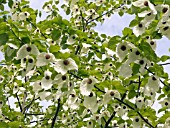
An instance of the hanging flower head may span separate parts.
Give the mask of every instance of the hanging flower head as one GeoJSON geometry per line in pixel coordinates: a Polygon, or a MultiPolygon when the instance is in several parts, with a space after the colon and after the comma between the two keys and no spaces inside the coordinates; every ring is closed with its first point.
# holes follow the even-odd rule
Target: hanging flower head
{"type": "Polygon", "coordinates": [[[90,95],[91,91],[92,93],[92,89],[93,89],[95,84],[98,83],[98,80],[92,76],[88,77],[90,78],[84,78],[81,84],[80,85],[80,92],[81,94],[86,96],[90,95]]]}
{"type": "Polygon", "coordinates": [[[153,13],[155,16],[157,13],[157,12],[154,5],[148,0],[138,0],[134,2],[132,2],[132,5],[137,6],[135,7],[145,8],[149,7],[150,9],[153,13]]]}
{"type": "Polygon", "coordinates": [[[140,35],[142,35],[145,31],[145,24],[142,22],[141,22],[136,26],[134,27],[133,32],[137,37],[140,35]]]}
{"type": "Polygon", "coordinates": [[[69,83],[69,79],[68,75],[66,75],[58,74],[54,79],[53,84],[58,84],[58,87],[56,88],[61,89],[63,87],[68,87],[69,83]]]}
{"type": "Polygon", "coordinates": [[[52,72],[51,72],[48,70],[44,72],[44,76],[41,81],[41,85],[43,89],[44,88],[46,90],[50,89],[52,86],[52,79],[51,78],[52,72]]]}
{"type": "Polygon", "coordinates": [[[49,4],[47,5],[43,8],[46,13],[48,13],[52,11],[52,6],[53,5],[49,4]]]}
{"type": "Polygon", "coordinates": [[[39,50],[38,49],[34,44],[30,45],[28,44],[23,45],[18,51],[17,54],[17,59],[21,59],[26,57],[28,55],[32,55],[30,54],[37,55],[39,54],[39,50]]]}
{"type": "Polygon", "coordinates": [[[40,53],[37,57],[36,67],[37,65],[38,67],[47,65],[51,62],[54,62],[55,61],[55,57],[52,53],[48,53],[42,52],[44,53],[40,53]]]}
{"type": "Polygon", "coordinates": [[[78,70],[78,67],[74,60],[71,58],[67,58],[69,59],[57,59],[54,63],[54,68],[57,72],[62,74],[62,75],[66,74],[68,70],[78,70]]]}
{"type": "Polygon", "coordinates": [[[29,19],[30,14],[27,12],[21,12],[21,14],[20,12],[18,16],[19,20],[23,21],[27,19],[28,17],[29,19]]]}

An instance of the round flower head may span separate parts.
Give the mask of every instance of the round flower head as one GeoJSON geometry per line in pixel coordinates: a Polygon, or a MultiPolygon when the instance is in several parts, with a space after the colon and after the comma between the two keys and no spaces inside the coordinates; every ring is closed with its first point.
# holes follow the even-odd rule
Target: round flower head
{"type": "Polygon", "coordinates": [[[105,94],[103,98],[103,104],[107,104],[111,99],[114,99],[114,97],[120,99],[120,93],[116,90],[108,90],[105,94]]]}
{"type": "Polygon", "coordinates": [[[28,17],[29,19],[30,14],[27,12],[23,12],[19,13],[19,17],[18,15],[19,20],[23,21],[27,19],[28,17]]]}
{"type": "Polygon", "coordinates": [[[145,31],[145,24],[142,22],[141,22],[136,26],[134,27],[133,32],[137,37],[140,35],[142,35],[145,31]]]}
{"type": "Polygon", "coordinates": [[[48,13],[52,11],[52,5],[50,4],[48,4],[43,8],[46,13],[48,13]]]}
{"type": "Polygon", "coordinates": [[[113,67],[113,64],[111,63],[107,63],[106,65],[105,63],[104,70],[105,71],[106,71],[113,67]]]}
{"type": "Polygon", "coordinates": [[[91,91],[92,93],[92,89],[93,89],[95,84],[98,83],[98,80],[96,79],[92,76],[88,77],[90,78],[84,78],[81,84],[80,85],[80,92],[81,94],[86,96],[90,95],[91,91]]]}
{"type": "Polygon", "coordinates": [[[94,112],[94,108],[96,111],[97,103],[97,99],[95,95],[95,93],[91,92],[90,95],[84,97],[84,100],[83,105],[88,109],[89,109],[94,112]]]}
{"type": "Polygon", "coordinates": [[[154,76],[152,76],[148,79],[148,83],[145,85],[147,86],[153,91],[157,92],[159,90],[160,82],[158,77],[153,75],[154,76]]]}
{"type": "Polygon", "coordinates": [[[147,27],[153,20],[154,20],[156,15],[152,13],[154,12],[152,11],[144,11],[138,14],[139,17],[144,17],[143,22],[147,27]]]}
{"type": "Polygon", "coordinates": [[[33,86],[33,91],[36,93],[38,93],[38,91],[42,90],[41,83],[41,81],[37,81],[33,83],[35,84],[31,85],[33,86]]]}
{"type": "Polygon", "coordinates": [[[90,9],[86,11],[86,15],[90,16],[94,14],[95,14],[95,10],[94,9],[90,9]]]}
{"type": "Polygon", "coordinates": [[[140,53],[138,49],[136,48],[132,49],[131,50],[131,51],[128,56],[128,58],[126,62],[127,64],[131,64],[130,63],[135,61],[136,60],[140,58],[140,53]]]}
{"type": "Polygon", "coordinates": [[[67,44],[71,45],[75,43],[76,42],[75,38],[76,40],[76,36],[74,35],[72,35],[68,38],[67,43],[67,44]]]}
{"type": "Polygon", "coordinates": [[[10,11],[13,12],[18,8],[19,2],[17,1],[15,2],[14,2],[10,11]]]}
{"type": "Polygon", "coordinates": [[[140,117],[135,117],[133,120],[132,124],[133,128],[140,128],[141,126],[141,121],[140,117]]]}
{"type": "Polygon", "coordinates": [[[28,44],[23,45],[18,51],[17,54],[17,59],[21,59],[26,57],[28,55],[32,55],[30,54],[37,55],[39,54],[39,50],[38,49],[34,44],[30,45],[28,44]]]}
{"type": "Polygon", "coordinates": [[[51,77],[52,73],[48,70],[44,72],[44,76],[41,81],[42,88],[44,88],[46,90],[50,89],[52,86],[52,81],[51,77]]]}
{"type": "Polygon", "coordinates": [[[138,60],[137,59],[137,64],[141,65],[140,66],[140,69],[139,70],[141,74],[144,74],[146,71],[145,67],[147,63],[147,59],[146,58],[142,58],[138,60]]]}
{"type": "Polygon", "coordinates": [[[164,26],[160,28],[160,32],[169,39],[170,39],[170,33],[169,35],[170,31],[170,26],[168,25],[166,26],[164,26]]]}
{"type": "Polygon", "coordinates": [[[4,80],[4,78],[1,74],[0,76],[0,82],[1,84],[4,80]]]}
{"type": "Polygon", "coordinates": [[[141,109],[143,107],[144,103],[144,98],[142,97],[138,97],[137,99],[136,97],[136,102],[137,108],[141,109]]]}
{"type": "Polygon", "coordinates": [[[19,90],[18,84],[15,82],[14,83],[13,90],[13,94],[16,94],[19,90]]]}
{"type": "Polygon", "coordinates": [[[47,65],[51,62],[54,62],[55,60],[55,58],[53,54],[51,53],[47,53],[44,52],[40,53],[37,57],[36,67],[37,65],[38,67],[47,65]]]}
{"type": "Polygon", "coordinates": [[[137,7],[144,8],[149,7],[155,16],[157,13],[157,12],[154,5],[148,0],[138,0],[134,2],[132,2],[132,6],[133,5],[137,7]]]}
{"type": "Polygon", "coordinates": [[[64,75],[58,74],[54,79],[53,84],[58,84],[58,87],[56,88],[61,89],[64,85],[64,87],[68,87],[69,83],[69,79],[68,75],[64,75]]]}
{"type": "Polygon", "coordinates": [[[169,18],[170,10],[169,5],[165,4],[160,4],[156,6],[156,8],[158,11],[162,13],[162,18],[163,20],[167,20],[169,18]]]}
{"type": "Polygon", "coordinates": [[[51,45],[55,45],[56,43],[57,42],[51,39],[47,39],[48,44],[51,45]]]}
{"type": "Polygon", "coordinates": [[[156,50],[156,41],[155,40],[152,40],[148,41],[148,42],[153,50],[156,50]]]}
{"type": "Polygon", "coordinates": [[[122,61],[126,56],[130,47],[128,44],[129,43],[124,42],[126,43],[119,43],[116,49],[116,51],[120,61],[122,61]]]}
{"type": "Polygon", "coordinates": [[[129,77],[132,75],[132,68],[128,65],[130,64],[123,63],[125,64],[122,64],[119,70],[119,76],[126,77],[124,78],[129,77]]]}
{"type": "Polygon", "coordinates": [[[48,28],[48,30],[47,28],[45,33],[48,34],[52,34],[50,33],[54,30],[52,28],[48,28]]]}
{"type": "Polygon", "coordinates": [[[80,10],[78,6],[76,5],[74,5],[72,9],[72,13],[73,17],[78,16],[76,15],[80,15],[80,10]]]}
{"type": "Polygon", "coordinates": [[[103,5],[106,1],[107,0],[96,0],[95,4],[98,6],[99,6],[103,5]]]}
{"type": "Polygon", "coordinates": [[[27,57],[22,59],[23,61],[27,60],[26,71],[27,74],[30,70],[32,70],[35,64],[35,61],[33,57],[29,56],[27,56],[27,57]]]}
{"type": "Polygon", "coordinates": [[[89,120],[87,123],[87,128],[94,128],[93,123],[93,121],[89,120]]]}
{"type": "Polygon", "coordinates": [[[160,103],[162,107],[168,107],[166,108],[170,109],[170,99],[168,98],[164,99],[165,100],[158,102],[160,103]]]}
{"type": "Polygon", "coordinates": [[[57,59],[54,63],[54,68],[57,72],[62,74],[62,75],[66,74],[68,70],[78,70],[78,67],[74,60],[71,58],[67,58],[69,59],[57,59]]]}

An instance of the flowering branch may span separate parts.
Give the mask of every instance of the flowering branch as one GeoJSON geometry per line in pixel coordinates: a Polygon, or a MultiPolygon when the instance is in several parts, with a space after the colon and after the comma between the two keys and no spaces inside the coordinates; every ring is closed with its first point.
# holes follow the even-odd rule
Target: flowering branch
{"type": "Polygon", "coordinates": [[[139,79],[138,90],[138,95],[140,95],[140,86],[141,84],[140,77],[139,75],[139,79]]]}
{"type": "Polygon", "coordinates": [[[57,116],[59,112],[60,104],[60,99],[58,99],[58,104],[56,112],[54,118],[53,117],[51,128],[55,128],[54,127],[57,116]]]}

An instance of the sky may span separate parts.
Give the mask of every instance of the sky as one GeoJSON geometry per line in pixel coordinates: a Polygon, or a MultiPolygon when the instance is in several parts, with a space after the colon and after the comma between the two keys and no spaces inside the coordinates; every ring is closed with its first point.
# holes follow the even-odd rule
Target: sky
{"type": "MultiPolygon", "coordinates": [[[[95,30],[96,31],[100,33],[100,34],[103,33],[110,36],[119,35],[123,34],[122,33],[122,30],[129,25],[130,21],[134,19],[134,16],[132,15],[125,15],[121,17],[116,13],[111,17],[111,18],[106,20],[102,25],[100,24],[96,25],[98,26],[94,28],[95,30]]],[[[158,56],[167,55],[169,55],[170,57],[169,47],[170,49],[170,40],[169,40],[165,37],[160,40],[157,41],[157,46],[156,51],[155,51],[158,56]]],[[[44,2],[49,0],[30,0],[30,6],[35,9],[41,9],[43,5],[44,2]]],[[[69,15],[68,17],[61,9],[59,9],[61,14],[64,18],[69,19],[69,15]]],[[[169,73],[170,75],[170,65],[165,65],[167,66],[164,66],[165,71],[169,73]]],[[[41,20],[45,19],[46,15],[44,12],[42,15],[42,18],[37,19],[39,20],[41,20]]],[[[2,60],[3,56],[1,52],[0,55],[0,60],[2,60]]],[[[156,102],[155,107],[160,107],[156,102]]],[[[44,105],[45,105],[45,103],[41,103],[44,105]]],[[[46,107],[48,106],[43,106],[46,107]]]]}

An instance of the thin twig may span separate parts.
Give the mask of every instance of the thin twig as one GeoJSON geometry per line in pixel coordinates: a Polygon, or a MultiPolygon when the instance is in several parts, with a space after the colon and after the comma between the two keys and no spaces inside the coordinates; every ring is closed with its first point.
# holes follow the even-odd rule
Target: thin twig
{"type": "Polygon", "coordinates": [[[163,66],[161,65],[166,65],[170,64],[170,62],[166,63],[160,64],[159,65],[163,66]]]}
{"type": "Polygon", "coordinates": [[[55,115],[52,121],[51,128],[54,128],[55,123],[57,116],[59,112],[60,106],[60,99],[58,99],[58,104],[55,115]]]}
{"type": "Polygon", "coordinates": [[[138,95],[140,95],[140,86],[141,84],[140,77],[139,75],[139,79],[138,90],[138,95]]]}
{"type": "Polygon", "coordinates": [[[23,112],[21,103],[20,102],[19,98],[16,92],[16,97],[19,105],[20,111],[23,112]]]}
{"type": "Polygon", "coordinates": [[[114,111],[106,123],[104,127],[104,128],[108,128],[108,126],[115,115],[117,113],[114,111]]]}

